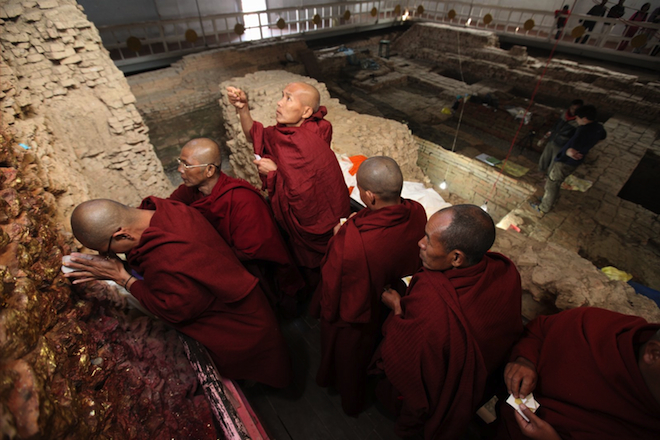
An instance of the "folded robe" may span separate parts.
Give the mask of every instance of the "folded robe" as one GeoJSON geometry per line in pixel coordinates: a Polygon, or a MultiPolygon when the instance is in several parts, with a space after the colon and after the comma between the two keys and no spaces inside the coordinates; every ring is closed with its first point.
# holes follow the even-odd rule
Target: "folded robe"
{"type": "MultiPolygon", "coordinates": [[[[522,355],[536,365],[539,380],[533,394],[541,406],[535,414],[553,426],[561,437],[584,440],[645,439],[658,439],[660,434],[660,405],[653,397],[641,374],[638,364],[638,352],[641,345],[645,342],[660,328],[660,324],[649,324],[643,318],[625,315],[602,309],[585,307],[564,311],[552,316],[541,316],[529,323],[521,340],[512,350],[511,361],[522,355]]],[[[499,438],[525,439],[514,418],[512,409],[503,404],[499,438]]]]}
{"type": "MultiPolygon", "coordinates": [[[[393,399],[402,398],[398,403],[401,407],[395,426],[395,432],[402,436],[418,434],[423,431],[425,439],[460,438],[482,399],[487,377],[506,360],[511,348],[522,333],[520,275],[512,262],[503,255],[489,252],[474,266],[442,272],[423,269],[414,276],[405,296],[401,298],[402,315],[397,316],[391,313],[383,327],[384,339],[374,357],[376,369],[382,370],[395,390],[393,399]]],[[[398,402],[383,402],[391,408],[398,402]]]]}
{"type": "Polygon", "coordinates": [[[143,233],[138,244],[127,255],[128,262],[145,279],[133,282],[131,292],[147,310],[207,347],[221,375],[231,379],[249,379],[277,387],[287,386],[291,379],[290,358],[274,315],[264,295],[257,286],[257,279],[247,272],[224,241],[199,212],[179,202],[148,197],[141,204],[140,209],[155,210],[149,226],[143,233]]]}
{"type": "MultiPolygon", "coordinates": [[[[170,199],[179,201],[196,209],[212,224],[220,235],[249,270],[252,264],[263,266],[273,266],[277,283],[276,292],[271,292],[276,296],[270,299],[276,302],[280,299],[277,290],[292,297],[304,286],[304,282],[290,254],[278,229],[268,204],[257,190],[245,180],[234,178],[221,173],[218,181],[208,196],[204,196],[198,189],[181,185],[171,194],[170,199]]],[[[258,276],[268,272],[269,267],[265,267],[252,273],[260,278],[260,285],[265,292],[270,293],[269,281],[258,276]]]]}
{"type": "Polygon", "coordinates": [[[265,180],[265,184],[276,220],[287,233],[295,259],[299,265],[310,268],[318,268],[324,255],[334,227],[342,217],[348,217],[350,212],[349,195],[340,167],[330,146],[332,135],[332,125],[322,118],[328,111],[322,106],[299,127],[288,127],[281,124],[264,128],[262,124],[255,121],[250,133],[253,140],[255,153],[265,158],[271,158],[277,165],[278,169],[269,173],[265,180]]]}
{"type": "MultiPolygon", "coordinates": [[[[426,217],[425,209],[415,201],[402,199],[402,203],[373,211],[364,209],[348,220],[331,240],[321,268],[321,282],[313,300],[320,304],[322,357],[316,380],[320,386],[333,386],[341,393],[343,410],[349,414],[357,414],[362,408],[368,365],[375,349],[375,345],[380,334],[381,316],[388,312],[379,299],[386,285],[394,286],[403,277],[411,275],[421,267],[417,242],[424,236],[426,217]]],[[[318,316],[319,309],[311,311],[318,316]]]]}

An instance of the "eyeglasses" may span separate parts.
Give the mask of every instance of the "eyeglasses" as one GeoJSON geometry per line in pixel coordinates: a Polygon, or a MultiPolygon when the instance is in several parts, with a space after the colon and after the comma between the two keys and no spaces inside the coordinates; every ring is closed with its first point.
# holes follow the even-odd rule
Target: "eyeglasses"
{"type": "Polygon", "coordinates": [[[114,252],[110,249],[111,247],[114,236],[114,234],[110,236],[108,243],[107,249],[105,253],[105,258],[108,259],[109,259],[115,256],[114,252]]]}
{"type": "Polygon", "coordinates": [[[215,164],[211,163],[208,163],[196,165],[191,165],[187,164],[184,162],[179,158],[176,159],[179,165],[183,166],[185,170],[188,170],[193,168],[204,167],[210,165],[215,166],[213,167],[219,168],[219,166],[215,164]]]}

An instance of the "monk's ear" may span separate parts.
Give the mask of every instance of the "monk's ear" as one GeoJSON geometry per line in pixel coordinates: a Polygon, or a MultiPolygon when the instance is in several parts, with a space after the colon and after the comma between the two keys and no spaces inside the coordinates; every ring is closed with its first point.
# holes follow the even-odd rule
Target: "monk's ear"
{"type": "Polygon", "coordinates": [[[645,344],[642,355],[642,362],[650,366],[656,365],[660,365],[660,341],[652,339],[645,344]]]}
{"type": "Polygon", "coordinates": [[[465,264],[466,260],[465,254],[460,250],[456,249],[450,252],[451,262],[451,263],[454,268],[458,268],[463,266],[465,264]]]}
{"type": "Polygon", "coordinates": [[[114,239],[118,241],[123,240],[132,240],[134,237],[127,228],[123,227],[121,227],[118,231],[113,234],[114,239]]]}
{"type": "Polygon", "coordinates": [[[368,205],[370,205],[372,206],[376,204],[376,195],[372,192],[368,190],[364,192],[367,198],[368,205]]]}
{"type": "Polygon", "coordinates": [[[312,116],[312,115],[314,112],[312,108],[308,106],[306,106],[303,112],[301,119],[307,119],[312,116]]]}

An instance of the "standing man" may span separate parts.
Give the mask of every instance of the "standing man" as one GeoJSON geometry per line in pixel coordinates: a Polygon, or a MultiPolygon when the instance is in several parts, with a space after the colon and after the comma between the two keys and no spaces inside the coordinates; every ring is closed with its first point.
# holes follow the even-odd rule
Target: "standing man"
{"type": "Polygon", "coordinates": [[[270,208],[259,192],[246,181],[228,176],[221,172],[221,152],[217,143],[208,138],[197,138],[185,144],[181,151],[178,170],[184,182],[168,197],[197,209],[215,228],[249,272],[260,280],[260,285],[273,305],[279,304],[292,314],[297,292],[304,287],[304,282],[293,261],[276,225],[270,208]]]}
{"type": "Polygon", "coordinates": [[[546,173],[557,154],[561,151],[563,147],[574,134],[578,126],[575,114],[575,112],[584,102],[580,99],[576,99],[571,102],[570,106],[561,116],[557,121],[552,129],[546,133],[544,137],[539,141],[538,146],[545,146],[543,151],[539,160],[539,171],[546,173]]]}
{"type": "Polygon", "coordinates": [[[387,156],[371,157],[362,163],[357,173],[357,188],[366,207],[348,220],[331,240],[321,268],[321,282],[314,297],[312,314],[321,317],[321,363],[316,380],[321,387],[334,387],[341,394],[343,412],[356,417],[363,408],[368,365],[375,350],[382,323],[389,310],[381,304],[380,296],[386,286],[403,285],[401,278],[414,274],[421,266],[417,242],[424,234],[426,216],[424,208],[417,202],[400,198],[403,182],[403,177],[397,162],[387,156]]]}
{"type": "MultiPolygon", "coordinates": [[[[618,4],[611,7],[607,14],[608,19],[609,17],[618,19],[622,17],[625,13],[625,8],[623,5],[626,0],[619,0],[618,4]]],[[[603,38],[607,38],[607,37],[612,27],[618,23],[605,22],[603,25],[603,38]]]]}
{"type": "Polygon", "coordinates": [[[246,93],[239,89],[228,87],[228,99],[236,107],[246,138],[254,144],[254,152],[262,158],[254,160],[269,195],[275,218],[287,234],[296,262],[304,268],[309,280],[318,282],[319,267],[336,224],[350,214],[349,195],[336,156],[330,147],[332,136],[332,125],[324,119],[327,109],[320,105],[320,96],[318,90],[307,83],[291,83],[284,88],[281,99],[277,102],[276,115],[277,125],[264,128],[262,124],[251,119],[246,93]]]}
{"type": "Polygon", "coordinates": [[[530,421],[525,421],[510,405],[502,405],[501,415],[498,419],[498,438],[520,440],[527,438],[541,439],[612,440],[626,439],[655,440],[660,436],[660,324],[648,323],[642,318],[591,307],[584,307],[564,311],[552,316],[540,316],[528,324],[523,337],[513,349],[510,362],[505,369],[505,381],[508,389],[517,399],[532,393],[541,406],[535,414],[526,408],[522,411],[530,421]]]}
{"type": "MultiPolygon", "coordinates": [[[[581,42],[579,36],[575,41],[575,43],[585,44],[589,38],[591,32],[594,28],[597,22],[593,21],[586,20],[582,22],[585,29],[584,35],[581,42]]],[[[601,4],[593,6],[585,15],[596,16],[600,17],[604,16],[607,10],[606,4],[608,0],[602,0],[601,4]]]]}
{"type": "Polygon", "coordinates": [[[256,279],[245,270],[231,250],[205,218],[196,210],[178,202],[150,197],[143,200],[140,208],[132,208],[110,200],[100,199],[83,202],[72,212],[71,223],[74,236],[87,248],[96,250],[105,255],[105,259],[87,259],[81,254],[74,253],[68,266],[78,270],[65,275],[76,284],[96,279],[114,281],[129,291],[149,311],[178,330],[206,346],[221,375],[227,378],[253,380],[275,387],[285,387],[290,383],[292,374],[290,360],[283,338],[272,310],[256,279]],[[144,279],[138,279],[126,270],[114,253],[126,253],[128,265],[144,279]]]}
{"type": "Polygon", "coordinates": [[[541,213],[545,214],[552,209],[558,197],[562,182],[581,164],[588,153],[595,145],[606,138],[607,134],[602,124],[596,122],[597,116],[597,109],[591,105],[587,105],[576,110],[576,119],[579,126],[573,136],[564,146],[553,162],[547,176],[544,195],[540,204],[531,204],[532,208],[541,213]]]}
{"type": "Polygon", "coordinates": [[[488,252],[495,239],[495,226],[490,216],[475,205],[458,205],[437,211],[426,224],[425,237],[419,241],[423,269],[414,276],[404,297],[392,290],[383,292],[382,301],[393,310],[383,327],[384,339],[374,357],[374,371],[383,374],[376,391],[381,401],[397,415],[395,434],[404,437],[422,434],[426,440],[461,438],[471,418],[482,402],[488,378],[504,363],[523,329],[521,314],[521,280],[515,265],[504,255],[488,252]]]}

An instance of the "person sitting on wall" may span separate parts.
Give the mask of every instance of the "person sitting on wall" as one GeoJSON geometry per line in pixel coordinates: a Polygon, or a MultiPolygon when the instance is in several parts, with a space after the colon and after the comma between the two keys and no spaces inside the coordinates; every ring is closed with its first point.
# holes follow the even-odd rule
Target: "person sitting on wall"
{"type": "Polygon", "coordinates": [[[401,198],[403,176],[397,162],[388,157],[378,156],[364,160],[357,172],[357,187],[366,208],[349,218],[330,241],[327,254],[321,265],[321,281],[312,301],[312,315],[321,318],[321,361],[316,380],[321,387],[333,387],[340,392],[344,413],[355,416],[363,409],[368,366],[377,344],[383,320],[389,310],[380,303],[380,296],[386,286],[403,285],[401,278],[414,274],[421,266],[417,242],[424,234],[426,215],[424,208],[417,202],[401,198]]]}
{"type": "Polygon", "coordinates": [[[196,210],[176,201],[147,197],[138,208],[131,208],[114,201],[103,199],[91,200],[78,205],[72,213],[71,224],[74,236],[87,248],[98,251],[107,258],[86,259],[83,254],[73,253],[67,266],[77,270],[66,275],[76,284],[96,279],[114,281],[128,290],[149,311],[179,331],[195,339],[206,346],[221,375],[227,378],[253,380],[275,387],[285,387],[291,382],[292,374],[289,355],[273,312],[256,279],[245,270],[232,251],[206,219],[196,210]],[[126,253],[128,266],[144,279],[138,279],[126,269],[115,253],[126,253]]]}
{"type": "Polygon", "coordinates": [[[551,130],[547,132],[543,138],[536,144],[540,147],[545,146],[539,160],[539,171],[546,173],[557,154],[561,151],[563,147],[574,134],[578,126],[575,114],[575,111],[584,104],[580,98],[572,101],[568,109],[563,112],[551,130]]]}
{"type": "Polygon", "coordinates": [[[547,176],[544,194],[540,204],[531,203],[532,208],[543,214],[550,211],[558,198],[562,182],[577,169],[591,149],[598,143],[606,138],[607,134],[602,124],[597,122],[597,109],[591,105],[585,105],[575,111],[578,127],[575,133],[556,156],[547,176]]]}
{"type": "Polygon", "coordinates": [[[197,138],[186,143],[180,152],[178,170],[184,183],[170,195],[169,199],[179,201],[196,209],[209,221],[250,273],[259,279],[261,288],[268,296],[272,305],[279,304],[290,314],[294,311],[296,293],[304,287],[304,282],[286,246],[267,203],[258,191],[245,180],[230,177],[221,171],[221,151],[217,143],[208,138],[197,138]]]}
{"type": "Polygon", "coordinates": [[[501,405],[497,438],[516,439],[530,438],[555,440],[565,438],[584,440],[657,439],[660,433],[660,323],[649,324],[643,318],[625,315],[602,309],[585,307],[567,310],[552,316],[540,316],[528,324],[523,337],[515,346],[505,370],[505,381],[509,392],[516,398],[523,398],[533,392],[534,399],[541,405],[535,414],[524,405],[520,408],[528,421],[508,405],[501,405]]]}
{"type": "Polygon", "coordinates": [[[521,279],[514,263],[501,254],[488,252],[495,240],[495,226],[490,216],[476,205],[457,205],[437,211],[426,224],[425,235],[419,242],[423,269],[414,276],[404,297],[391,289],[383,292],[382,301],[393,310],[383,327],[384,339],[374,357],[371,372],[382,375],[375,392],[384,405],[397,415],[395,433],[403,437],[423,434],[425,439],[460,439],[473,414],[483,402],[487,380],[507,359],[511,348],[519,338],[523,329],[521,314],[521,279]]]}
{"type": "Polygon", "coordinates": [[[242,90],[232,87],[227,88],[229,102],[236,107],[245,137],[254,144],[254,153],[260,157],[254,161],[265,184],[276,220],[287,234],[296,261],[304,270],[313,288],[318,281],[318,269],[325,253],[335,225],[350,214],[349,194],[338,161],[330,147],[332,136],[332,126],[324,117],[328,111],[320,104],[319,90],[308,84],[299,82],[289,84],[285,87],[276,109],[276,125],[267,127],[253,120],[250,113],[247,96],[242,90]]]}

